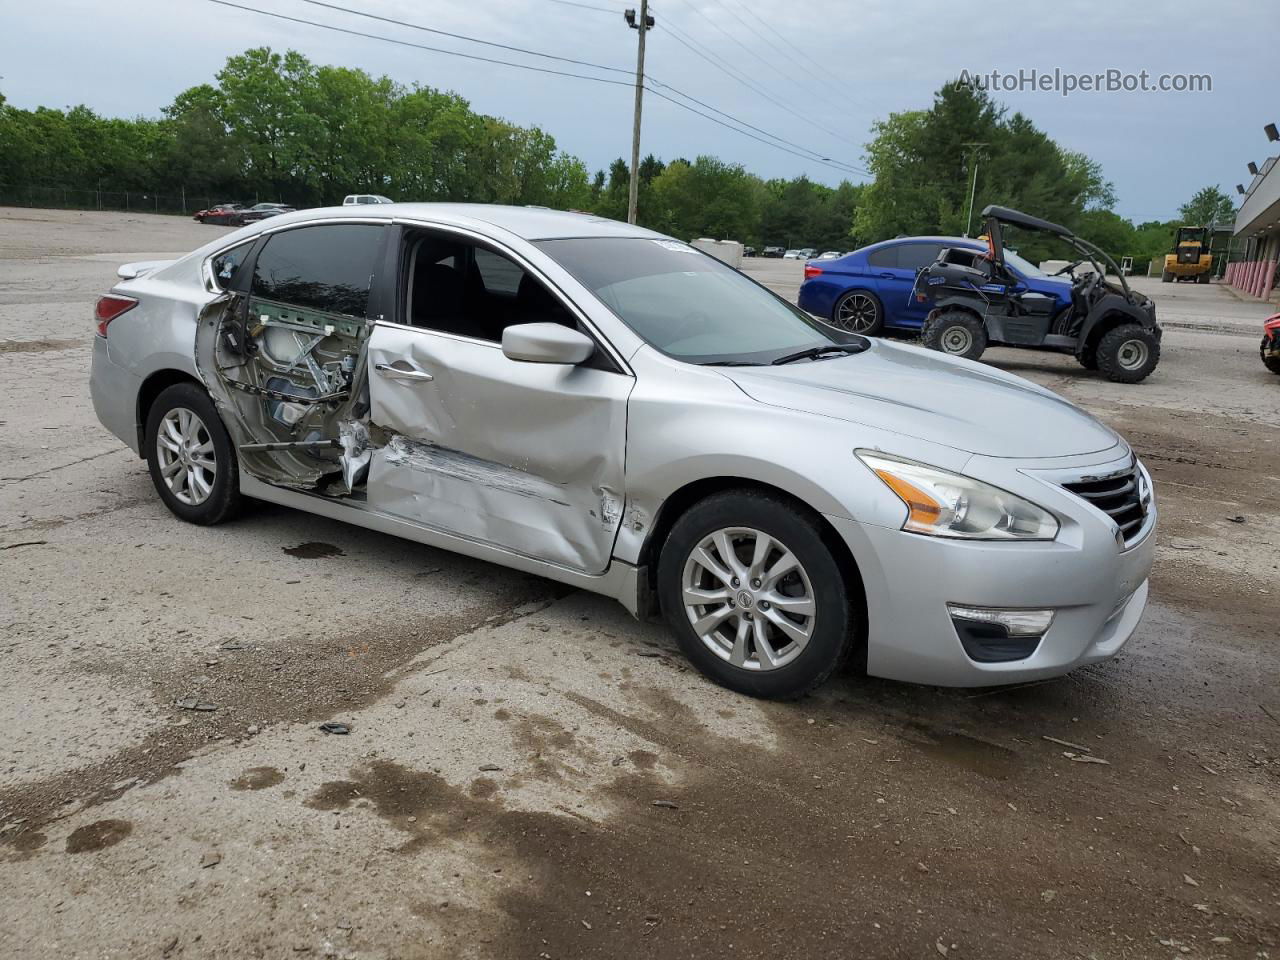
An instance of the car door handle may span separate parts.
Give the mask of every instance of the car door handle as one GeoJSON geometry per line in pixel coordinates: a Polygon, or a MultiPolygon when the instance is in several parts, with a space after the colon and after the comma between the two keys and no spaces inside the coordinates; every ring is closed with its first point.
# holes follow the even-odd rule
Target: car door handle
{"type": "Polygon", "coordinates": [[[434,379],[432,374],[417,368],[403,368],[388,364],[379,362],[374,364],[375,371],[385,378],[391,379],[410,380],[428,382],[434,379]]]}
{"type": "Polygon", "coordinates": [[[888,272],[882,272],[878,274],[878,278],[885,279],[895,279],[895,274],[888,272]]]}

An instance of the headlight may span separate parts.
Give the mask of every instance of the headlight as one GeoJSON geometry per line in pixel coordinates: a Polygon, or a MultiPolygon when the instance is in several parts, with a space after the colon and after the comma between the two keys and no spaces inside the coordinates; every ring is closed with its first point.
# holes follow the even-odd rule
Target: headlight
{"type": "Polygon", "coordinates": [[[875,451],[859,449],[854,452],[908,507],[908,515],[902,529],[926,535],[975,540],[1053,540],[1059,529],[1057,519],[1044,509],[1012,493],[968,477],[926,465],[889,456],[875,451]]]}

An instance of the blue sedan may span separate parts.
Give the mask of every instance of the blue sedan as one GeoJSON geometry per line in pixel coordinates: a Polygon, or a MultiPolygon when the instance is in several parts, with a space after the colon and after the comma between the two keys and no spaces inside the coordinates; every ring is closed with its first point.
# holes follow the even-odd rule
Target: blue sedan
{"type": "MultiPolygon", "coordinates": [[[[986,252],[987,246],[974,238],[934,237],[899,238],[863,247],[842,257],[807,263],[798,298],[798,306],[848,332],[875,335],[887,327],[916,331],[922,327],[929,310],[929,303],[915,296],[914,290],[917,273],[934,262],[943,248],[958,248],[986,252]]],[[[1027,289],[1054,297],[1060,309],[1071,303],[1071,280],[1047,275],[1017,254],[1005,250],[1006,264],[1027,289]]]]}

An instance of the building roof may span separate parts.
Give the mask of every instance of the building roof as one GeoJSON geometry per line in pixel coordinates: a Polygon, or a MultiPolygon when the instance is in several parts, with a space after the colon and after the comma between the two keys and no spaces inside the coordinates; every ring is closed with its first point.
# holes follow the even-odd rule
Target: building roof
{"type": "Polygon", "coordinates": [[[1246,238],[1272,230],[1280,223],[1280,165],[1275,157],[1270,157],[1264,164],[1252,181],[1236,216],[1234,233],[1236,237],[1246,238]]]}

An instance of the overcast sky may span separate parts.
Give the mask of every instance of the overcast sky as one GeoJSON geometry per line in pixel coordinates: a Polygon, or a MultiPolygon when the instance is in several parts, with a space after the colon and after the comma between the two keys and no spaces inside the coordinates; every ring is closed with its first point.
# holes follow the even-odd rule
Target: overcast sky
{"type": "MultiPolygon", "coordinates": [[[[657,27],[648,40],[648,74],[772,134],[848,164],[858,165],[873,121],[891,112],[928,106],[933,91],[964,69],[974,73],[1031,69],[1094,73],[1113,68],[1133,72],[1210,74],[1212,93],[998,93],[998,100],[1027,114],[1058,143],[1098,160],[1119,194],[1118,212],[1137,221],[1168,218],[1201,185],[1248,183],[1247,162],[1269,154],[1262,125],[1280,120],[1276,87],[1280,5],[1272,0],[1105,2],[940,3],[922,0],[653,0],[657,27]],[[674,31],[708,50],[790,110],[769,101],[680,44],[674,31]]],[[[154,115],[182,89],[211,80],[227,56],[254,45],[299,49],[315,62],[354,66],[401,81],[455,90],[478,110],[524,125],[538,124],[595,170],[630,152],[632,89],[496,66],[280,21],[198,0],[133,0],[123,6],[88,0],[0,0],[0,91],[18,107],[86,105],[108,115],[154,115]]],[[[579,0],[612,13],[543,0],[331,0],[340,5],[472,36],[601,64],[634,70],[636,35],[622,20],[623,0],[579,0]]],[[[649,96],[645,102],[643,150],[667,158],[708,153],[741,163],[763,177],[799,175],[835,184],[841,171],[776,150],[649,96]]],[[[246,5],[435,46],[575,71],[580,70],[320,8],[298,0],[236,0],[246,5]]]]}

